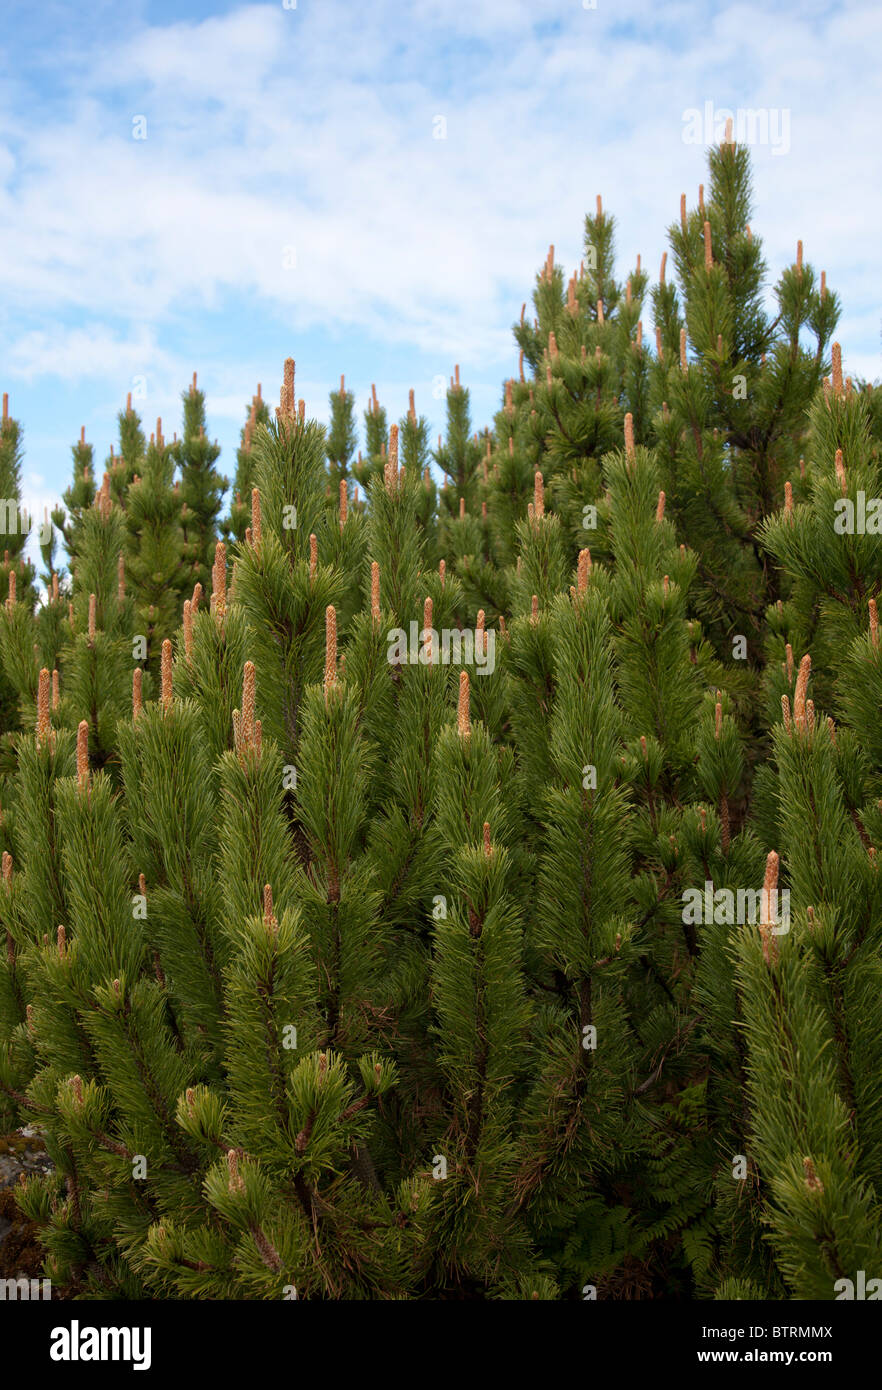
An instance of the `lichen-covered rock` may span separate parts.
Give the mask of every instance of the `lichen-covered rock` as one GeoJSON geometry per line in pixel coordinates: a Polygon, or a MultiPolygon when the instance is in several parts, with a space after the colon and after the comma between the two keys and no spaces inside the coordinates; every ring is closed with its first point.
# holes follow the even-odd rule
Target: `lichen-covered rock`
{"type": "Polygon", "coordinates": [[[38,1228],[24,1217],[15,1200],[14,1189],[21,1177],[50,1172],[53,1167],[39,1131],[30,1126],[0,1137],[0,1279],[41,1277],[44,1252],[38,1240],[38,1228]]]}

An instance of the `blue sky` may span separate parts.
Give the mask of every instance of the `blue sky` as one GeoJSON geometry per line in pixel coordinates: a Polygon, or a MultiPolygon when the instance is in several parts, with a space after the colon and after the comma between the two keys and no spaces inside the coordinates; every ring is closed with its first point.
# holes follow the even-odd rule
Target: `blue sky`
{"type": "Polygon", "coordinates": [[[442,382],[459,362],[479,428],[498,406],[502,379],[517,368],[511,329],[551,241],[568,272],[579,263],[584,215],[600,192],[617,221],[619,272],[633,266],[638,251],[655,274],[684,189],[692,206],[705,175],[705,149],[684,140],[684,111],[705,106],[787,112],[789,140],[754,145],[755,230],[763,239],[772,277],[794,260],[796,240],[844,301],[840,333],[847,372],[877,380],[882,375],[878,256],[882,206],[878,56],[882,49],[882,8],[873,0],[856,3],[700,4],[565,0],[436,0],[228,4],[210,0],[81,0],[81,4],[4,0],[0,77],[0,382],[25,430],[24,501],[36,515],[68,484],[71,446],[82,424],[103,463],[128,389],[143,378],[147,397],[136,402],[149,431],[159,415],[167,435],[180,428],[180,394],[196,369],[228,474],[246,407],[257,383],[276,401],[285,355],[297,361],[297,392],[321,420],[342,371],[362,412],[374,381],[392,419],[405,413],[410,386],[435,435],[443,428],[442,382]],[[133,139],[138,117],[146,120],[146,139],[133,139]]]}

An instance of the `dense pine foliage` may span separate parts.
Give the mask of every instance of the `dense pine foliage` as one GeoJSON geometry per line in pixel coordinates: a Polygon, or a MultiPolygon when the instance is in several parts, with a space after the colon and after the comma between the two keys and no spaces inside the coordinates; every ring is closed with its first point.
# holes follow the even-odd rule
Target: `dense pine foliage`
{"type": "MultiPolygon", "coordinates": [[[[359,454],[354,398],[341,377],[326,429],[307,416],[288,360],[277,410],[255,393],[242,433],[228,512],[196,380],[185,394],[182,440],[146,435],[129,399],[101,482],[83,436],[59,525],[67,567],[44,538],[45,599],[11,534],[3,563],[0,931],[0,1130],[38,1123],[57,1171],[20,1187],[19,1204],[41,1228],[51,1280],[86,1297],[835,1299],[839,1280],[882,1274],[882,891],[876,853],[882,841],[882,662],[876,605],[882,570],[882,390],[843,377],[836,296],[801,254],[775,284],[770,317],[746,149],[728,141],[710,152],[709,184],[669,229],[670,255],[654,284],[639,263],[617,281],[613,219],[599,203],[585,223],[584,260],[569,280],[550,252],[514,331],[521,359],[490,428],[476,434],[458,368],[447,392],[447,433],[434,452],[415,406],[395,425],[372,394],[359,454]],[[652,307],[654,352],[641,318],[652,307]]],[[[0,485],[20,498],[21,429],[3,412],[0,485]]]]}

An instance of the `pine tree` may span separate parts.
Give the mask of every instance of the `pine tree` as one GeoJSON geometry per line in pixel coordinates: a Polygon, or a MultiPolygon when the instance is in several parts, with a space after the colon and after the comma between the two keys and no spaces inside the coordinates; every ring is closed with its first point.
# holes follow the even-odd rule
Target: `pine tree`
{"type": "Polygon", "coordinates": [[[384,471],[389,438],[386,409],[379,405],[375,383],[372,386],[372,392],[367,409],[364,414],[366,455],[364,460],[360,451],[352,471],[359,484],[367,488],[373,480],[384,471]]]}
{"type": "Polygon", "coordinates": [[[184,412],[183,437],[170,449],[176,464],[180,468],[181,524],[183,539],[183,564],[185,568],[180,587],[185,591],[197,583],[207,586],[214,555],[216,524],[222,505],[222,495],[229,483],[215,470],[214,465],[220,453],[218,442],[210,443],[205,434],[205,394],[198,390],[194,373],[190,389],[182,394],[184,412]]]}
{"type": "Polygon", "coordinates": [[[94,474],[94,447],[85,441],[85,427],[81,427],[80,440],[72,447],[73,467],[73,477],[70,485],[63,495],[64,509],[59,508],[53,514],[53,518],[61,529],[67,554],[72,566],[76,563],[79,549],[82,514],[93,504],[98,490],[94,474]]]}
{"type": "Polygon", "coordinates": [[[269,409],[261,394],[261,384],[258,382],[257,390],[248,408],[248,416],[241,432],[229,516],[221,521],[221,530],[226,542],[233,538],[238,541],[243,541],[251,513],[250,499],[253,482],[253,473],[251,449],[253,435],[257,427],[268,423],[270,418],[269,409]]]}
{"type": "Polygon", "coordinates": [[[190,571],[183,561],[184,543],[181,521],[182,499],[179,487],[171,485],[175,464],[171,445],[164,439],[159,418],[145,457],[143,476],[136,474],[128,491],[126,510],[128,541],[124,576],[133,593],[139,633],[145,647],[138,656],[157,673],[161,642],[176,628],[182,600],[182,591],[188,584],[190,571]]]}
{"type": "Polygon", "coordinates": [[[372,390],[363,456],[353,462],[352,400],[340,385],[329,431],[307,417],[288,358],[274,417],[256,396],[239,456],[239,498],[212,549],[212,576],[190,586],[171,451],[157,430],[142,463],[131,413],[124,452],[93,495],[72,497],[70,597],[49,566],[48,601],[37,610],[13,587],[0,616],[0,655],[14,700],[1,768],[0,1120],[41,1124],[56,1172],[23,1185],[18,1202],[41,1229],[47,1273],[70,1293],[104,1298],[543,1299],[832,1299],[880,1260],[882,1060],[874,1012],[882,977],[879,564],[875,548],[882,453],[880,390],[846,379],[833,330],[839,306],[799,255],[777,284],[778,319],[765,314],[759,242],[745,229],[751,197],[746,152],[728,138],[710,153],[709,197],[670,231],[677,284],[662,275],[651,293],[658,333],[654,357],[641,329],[649,282],[640,265],[616,279],[613,219],[599,206],[586,221],[584,264],[567,281],[552,252],[534,287],[535,321],[516,325],[520,379],[505,381],[492,430],[476,435],[458,372],[451,381],[440,491],[429,470],[427,425],[414,406],[391,426],[372,390]]]}
{"type": "Polygon", "coordinates": [[[3,509],[3,560],[0,569],[0,583],[13,599],[33,605],[36,597],[34,586],[36,572],[33,563],[25,557],[24,552],[33,521],[23,504],[21,489],[22,432],[19,423],[8,414],[8,395],[4,392],[2,418],[0,422],[0,485],[4,493],[0,503],[3,509]]]}
{"type": "Polygon", "coordinates": [[[356,447],[357,438],[354,420],[354,393],[345,391],[345,378],[341,375],[339,391],[331,392],[329,398],[331,416],[327,436],[327,456],[329,464],[329,485],[333,493],[338,489],[341,481],[348,478],[350,461],[356,447]]]}
{"type": "Polygon", "coordinates": [[[686,540],[698,555],[704,589],[703,614],[720,650],[736,634],[746,638],[749,654],[756,660],[758,616],[766,603],[783,596],[759,543],[762,522],[781,506],[786,480],[794,481],[805,438],[805,413],[829,367],[824,358],[839,314],[838,300],[803,259],[803,243],[798,243],[795,263],[782,274],[774,290],[779,312],[772,321],[761,305],[766,268],[759,239],[751,230],[750,170],[747,148],[734,142],[729,128],[721,145],[709,151],[710,183],[707,201],[701,186],[697,210],[688,213],[685,194],[681,196],[680,222],[668,229],[680,291],[665,282],[665,262],[653,293],[660,351],[654,374],[654,394],[663,407],[658,427],[665,491],[686,540]]]}
{"type": "Polygon", "coordinates": [[[0,585],[6,597],[6,621],[0,625],[0,652],[3,658],[0,674],[0,733],[18,726],[17,700],[23,685],[33,687],[26,674],[31,666],[29,644],[33,639],[31,631],[36,595],[34,584],[36,573],[34,565],[23,553],[33,524],[24,505],[21,493],[22,432],[19,423],[9,415],[8,395],[4,392],[0,425],[0,504],[3,532],[3,560],[0,566],[0,585]]]}

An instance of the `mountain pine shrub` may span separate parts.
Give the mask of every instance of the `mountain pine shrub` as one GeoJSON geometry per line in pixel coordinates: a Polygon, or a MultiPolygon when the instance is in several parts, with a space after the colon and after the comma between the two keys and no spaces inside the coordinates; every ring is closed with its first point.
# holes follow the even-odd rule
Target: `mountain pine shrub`
{"type": "MultiPolygon", "coordinates": [[[[457,368],[447,394],[447,435],[434,454],[415,405],[394,425],[373,393],[357,458],[353,398],[341,380],[326,431],[297,402],[290,358],[274,413],[257,390],[242,433],[230,512],[218,526],[220,485],[195,383],[185,397],[184,441],[145,440],[129,403],[102,483],[82,438],[63,520],[68,572],[50,571],[42,603],[11,545],[0,625],[5,724],[0,815],[0,1125],[39,1124],[56,1171],[21,1187],[18,1202],[41,1231],[49,1278],[90,1298],[833,1299],[859,1271],[882,1276],[882,1033],[880,644],[878,527],[882,392],[843,377],[836,299],[798,250],[765,313],[760,239],[751,231],[748,155],[728,138],[710,156],[710,182],[669,231],[674,277],[614,279],[614,221],[597,200],[580,269],[567,281],[551,250],[515,332],[521,358],[490,429],[477,433],[457,368]],[[656,354],[642,325],[648,297],[655,315],[656,354]]],[[[4,421],[0,464],[18,497],[18,429],[4,421]]]]}

